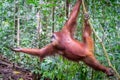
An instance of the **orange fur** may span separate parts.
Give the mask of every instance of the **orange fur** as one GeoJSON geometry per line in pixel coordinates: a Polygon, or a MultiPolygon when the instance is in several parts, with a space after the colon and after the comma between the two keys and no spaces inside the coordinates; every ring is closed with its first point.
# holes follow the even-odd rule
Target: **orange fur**
{"type": "Polygon", "coordinates": [[[81,3],[81,0],[78,0],[73,9],[68,20],[66,22],[64,26],[61,31],[57,32],[55,32],[52,36],[52,40],[51,40],[52,42],[48,45],[41,49],[36,49],[20,48],[14,48],[13,50],[17,52],[22,52],[33,55],[38,56],[42,59],[47,56],[54,55],[56,53],[62,55],[62,56],[67,58],[68,59],[76,62],[81,61],[82,61],[88,65],[89,66],[96,70],[97,70],[101,71],[105,73],[109,76],[113,75],[113,72],[112,74],[111,69],[104,66],[99,63],[96,59],[93,53],[94,51],[94,43],[91,36],[92,31],[88,22],[88,20],[84,20],[84,24],[83,37],[83,42],[79,42],[78,40],[74,39],[75,26],[76,26],[77,20],[78,15],[81,3]]]}

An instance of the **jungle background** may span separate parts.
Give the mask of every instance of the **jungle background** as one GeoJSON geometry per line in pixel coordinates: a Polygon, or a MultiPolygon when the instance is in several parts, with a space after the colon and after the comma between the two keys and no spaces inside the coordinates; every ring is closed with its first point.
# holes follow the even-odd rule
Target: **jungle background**
{"type": "MultiPolygon", "coordinates": [[[[84,0],[86,7],[87,10],[90,16],[90,20],[95,32],[93,36],[95,43],[95,55],[96,57],[103,65],[113,67],[115,70],[117,75],[108,78],[104,73],[96,71],[92,69],[87,66],[82,62],[78,63],[72,62],[58,55],[53,56],[45,58],[43,62],[40,62],[39,58],[37,57],[25,54],[13,52],[6,46],[13,47],[19,47],[17,46],[23,47],[36,48],[40,48],[44,46],[50,42],[50,38],[52,34],[52,32],[57,31],[59,31],[63,26],[68,17],[68,16],[76,1],[77,0],[0,0],[0,55],[4,56],[4,57],[15,65],[16,65],[25,69],[29,70],[30,72],[35,74],[38,80],[119,80],[120,68],[120,0],[84,0]],[[96,36],[96,35],[100,37],[96,37],[96,36]]],[[[75,37],[79,40],[81,40],[83,20],[83,15],[84,17],[83,11],[82,4],[81,7],[78,19],[77,29],[75,37]]],[[[0,74],[0,79],[2,80],[4,75],[0,74]]],[[[15,79],[18,80],[28,80],[26,79],[18,78],[20,79],[15,79]]],[[[0,59],[0,64],[2,61],[0,57],[0,59]]],[[[19,72],[15,72],[16,74],[19,72]]]]}

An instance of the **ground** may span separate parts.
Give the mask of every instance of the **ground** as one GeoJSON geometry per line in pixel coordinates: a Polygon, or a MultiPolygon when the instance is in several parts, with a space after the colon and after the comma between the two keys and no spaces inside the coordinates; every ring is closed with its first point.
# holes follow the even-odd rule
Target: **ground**
{"type": "Polygon", "coordinates": [[[0,55],[0,80],[36,80],[34,79],[35,77],[29,70],[22,68],[19,66],[11,62],[6,58],[4,56],[0,55]]]}

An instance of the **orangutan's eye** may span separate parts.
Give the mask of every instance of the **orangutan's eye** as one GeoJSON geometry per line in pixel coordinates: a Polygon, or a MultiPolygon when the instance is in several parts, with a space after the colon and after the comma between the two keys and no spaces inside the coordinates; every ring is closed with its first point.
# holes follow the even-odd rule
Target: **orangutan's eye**
{"type": "Polygon", "coordinates": [[[51,41],[49,42],[53,42],[55,40],[55,36],[54,33],[51,37],[51,41]]]}
{"type": "Polygon", "coordinates": [[[55,35],[53,35],[52,34],[51,39],[55,39],[55,35]]]}

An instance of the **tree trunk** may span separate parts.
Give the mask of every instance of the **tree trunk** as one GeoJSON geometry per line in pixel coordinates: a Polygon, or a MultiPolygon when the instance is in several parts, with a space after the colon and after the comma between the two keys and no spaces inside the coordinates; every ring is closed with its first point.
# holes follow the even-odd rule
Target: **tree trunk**
{"type": "Polygon", "coordinates": [[[68,19],[69,11],[69,0],[66,0],[66,16],[68,19]]]}
{"type": "Polygon", "coordinates": [[[38,41],[37,46],[39,49],[40,45],[39,47],[40,42],[39,42],[42,30],[41,21],[40,20],[41,16],[40,18],[40,12],[38,11],[36,15],[37,21],[37,32],[38,38],[37,36],[38,41]]]}
{"type": "Polygon", "coordinates": [[[15,4],[15,9],[14,13],[15,11],[14,20],[14,31],[15,37],[14,42],[17,43],[17,46],[21,45],[20,44],[20,24],[19,19],[20,21],[18,14],[17,16],[19,8],[18,5],[18,1],[14,0],[15,4]]]}
{"type": "MultiPolygon", "coordinates": [[[[52,26],[52,33],[54,33],[54,16],[55,6],[53,6],[52,11],[52,23],[53,21],[52,26]]],[[[54,2],[53,1],[53,3],[54,3],[54,2]]]]}

